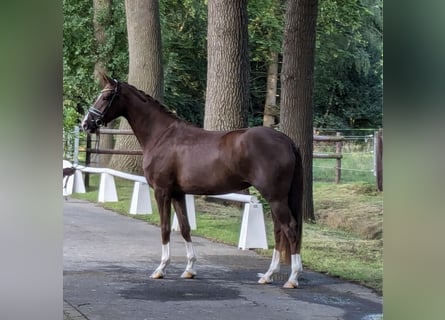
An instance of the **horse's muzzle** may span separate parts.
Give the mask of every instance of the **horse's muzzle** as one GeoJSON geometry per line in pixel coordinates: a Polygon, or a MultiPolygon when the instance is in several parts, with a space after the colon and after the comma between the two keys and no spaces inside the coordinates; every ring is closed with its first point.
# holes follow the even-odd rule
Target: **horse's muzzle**
{"type": "Polygon", "coordinates": [[[95,133],[98,127],[93,124],[89,124],[87,120],[83,120],[81,124],[82,129],[87,133],[92,134],[90,133],[95,133]]]}

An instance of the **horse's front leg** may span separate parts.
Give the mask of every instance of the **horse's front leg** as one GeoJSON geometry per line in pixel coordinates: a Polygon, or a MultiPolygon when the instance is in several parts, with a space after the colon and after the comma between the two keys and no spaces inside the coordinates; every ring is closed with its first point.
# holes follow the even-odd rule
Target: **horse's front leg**
{"type": "Polygon", "coordinates": [[[162,246],[162,253],[161,262],[157,269],[151,274],[150,278],[155,279],[160,279],[164,277],[166,268],[170,262],[170,244],[171,222],[171,198],[169,193],[162,189],[155,188],[154,192],[156,201],[158,206],[160,217],[161,230],[162,246]]]}
{"type": "Polygon", "coordinates": [[[264,284],[269,284],[273,282],[273,275],[280,271],[280,260],[281,252],[280,254],[281,246],[281,226],[277,221],[274,215],[272,215],[273,223],[274,227],[275,247],[273,251],[272,259],[269,268],[265,274],[259,273],[258,275],[260,278],[257,283],[264,284]]]}
{"type": "Polygon", "coordinates": [[[258,283],[263,284],[269,284],[273,282],[273,275],[279,272],[280,270],[280,253],[278,250],[274,249],[273,251],[272,260],[269,268],[265,274],[260,273],[257,275],[261,278],[258,281],[258,283]]]}
{"type": "Polygon", "coordinates": [[[185,241],[185,245],[187,253],[187,265],[185,270],[181,276],[181,278],[185,278],[190,279],[196,277],[196,272],[194,268],[194,265],[196,261],[196,256],[192,242],[190,234],[191,230],[188,219],[186,208],[185,195],[181,195],[173,198],[173,205],[175,209],[179,224],[181,233],[185,241]]]}

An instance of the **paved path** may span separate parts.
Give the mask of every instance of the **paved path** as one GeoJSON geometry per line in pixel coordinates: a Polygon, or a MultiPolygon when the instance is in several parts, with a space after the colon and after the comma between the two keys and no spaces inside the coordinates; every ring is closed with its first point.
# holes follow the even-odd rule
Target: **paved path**
{"type": "Polygon", "coordinates": [[[161,255],[160,230],[142,221],[120,215],[91,203],[70,199],[64,203],[64,320],[101,319],[107,320],[182,319],[204,320],[217,319],[275,319],[359,319],[368,320],[379,319],[382,312],[382,299],[366,288],[305,270],[300,279],[300,289],[288,290],[280,288],[287,278],[289,267],[283,266],[278,280],[272,285],[258,285],[256,274],[267,270],[270,260],[259,256],[252,251],[245,251],[196,237],[192,237],[198,257],[197,268],[198,276],[191,281],[178,278],[185,267],[185,247],[179,233],[173,231],[171,246],[172,261],[164,280],[151,280],[147,277],[159,264],[161,255]]]}

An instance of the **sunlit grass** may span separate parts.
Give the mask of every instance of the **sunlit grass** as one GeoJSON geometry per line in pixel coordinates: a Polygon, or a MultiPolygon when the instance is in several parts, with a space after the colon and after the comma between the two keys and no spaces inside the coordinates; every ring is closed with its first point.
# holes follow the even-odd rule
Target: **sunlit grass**
{"type": "MultiPolygon", "coordinates": [[[[341,160],[341,177],[340,182],[355,182],[359,181],[374,184],[376,183],[376,178],[373,173],[374,162],[373,153],[358,152],[356,153],[343,153],[343,157],[341,160]]],[[[314,181],[336,182],[335,181],[337,162],[335,159],[313,159],[313,177],[314,181]]]]}

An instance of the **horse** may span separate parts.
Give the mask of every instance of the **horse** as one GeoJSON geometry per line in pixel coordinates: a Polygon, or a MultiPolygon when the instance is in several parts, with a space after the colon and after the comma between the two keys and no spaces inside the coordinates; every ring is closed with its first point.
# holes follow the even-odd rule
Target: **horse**
{"type": "Polygon", "coordinates": [[[288,136],[274,129],[266,127],[256,127],[239,129],[230,131],[211,131],[200,128],[181,119],[154,98],[126,82],[120,82],[102,73],[100,83],[102,89],[94,103],[88,110],[81,124],[84,131],[91,134],[111,121],[121,116],[126,118],[143,150],[142,169],[149,185],[153,188],[156,201],[159,209],[162,246],[161,263],[149,277],[153,279],[163,279],[170,261],[171,204],[176,211],[181,233],[185,241],[187,264],[181,278],[191,279],[196,276],[195,264],[197,260],[190,233],[190,227],[186,211],[185,194],[210,195],[229,193],[244,190],[251,186],[255,187],[270,205],[274,229],[275,246],[273,250],[271,263],[265,274],[258,274],[260,284],[268,284],[273,282],[273,276],[280,271],[280,258],[291,265],[290,275],[283,288],[298,288],[298,275],[303,271],[300,253],[302,234],[302,208],[303,174],[302,159],[299,150],[288,136]]]}
{"type": "MultiPolygon", "coordinates": [[[[63,168],[63,181],[64,181],[63,185],[63,189],[66,190],[68,183],[69,177],[73,175],[75,173],[76,169],[74,166],[70,166],[72,167],[67,167],[63,168]]],[[[68,200],[68,198],[69,197],[65,196],[65,200],[68,200]]]]}

